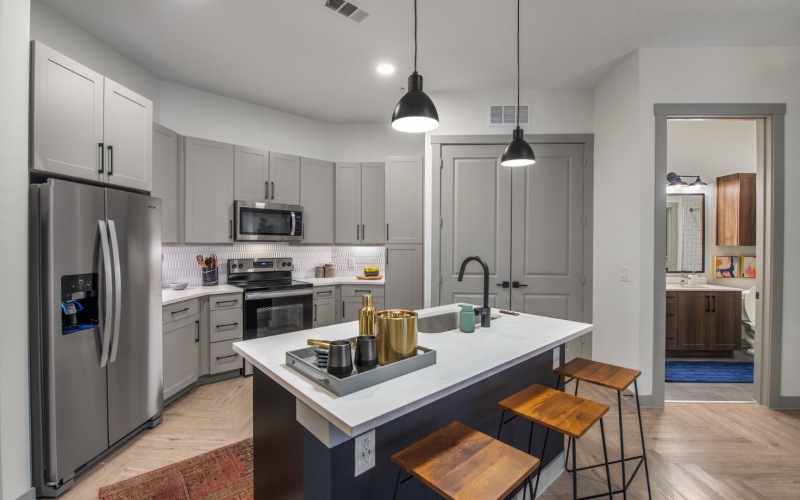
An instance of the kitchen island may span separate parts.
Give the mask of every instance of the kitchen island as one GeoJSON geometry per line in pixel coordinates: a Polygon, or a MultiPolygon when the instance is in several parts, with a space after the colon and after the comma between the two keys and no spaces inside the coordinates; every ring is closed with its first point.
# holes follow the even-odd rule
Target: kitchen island
{"type": "MultiPolygon", "coordinates": [[[[518,316],[502,315],[489,326],[470,334],[452,331],[433,334],[419,333],[419,345],[438,351],[435,365],[343,397],[337,397],[285,365],[285,351],[303,348],[309,338],[332,340],[357,336],[357,323],[347,323],[236,343],[233,349],[254,365],[254,482],[256,498],[305,498],[309,499],[360,498],[387,498],[391,496],[397,472],[390,459],[391,454],[456,419],[491,436],[495,436],[501,415],[495,403],[534,382],[553,387],[557,378],[552,372],[554,365],[563,361],[562,345],[591,331],[592,325],[522,314],[518,316]],[[374,448],[375,467],[355,476],[355,437],[375,429],[374,448]]],[[[502,439],[522,449],[527,449],[529,424],[519,421],[504,427],[502,439]]],[[[430,493],[414,480],[402,486],[401,498],[427,498],[430,493]]],[[[551,439],[543,462],[546,466],[563,451],[563,442],[551,439]]],[[[460,310],[456,304],[418,311],[420,318],[460,310]]],[[[538,428],[533,440],[541,443],[544,431],[538,428]]]]}

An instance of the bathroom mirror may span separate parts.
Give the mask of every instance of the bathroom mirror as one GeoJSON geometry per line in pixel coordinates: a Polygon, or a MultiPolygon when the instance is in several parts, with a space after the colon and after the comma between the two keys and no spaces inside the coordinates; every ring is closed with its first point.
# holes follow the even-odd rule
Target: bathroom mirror
{"type": "Polygon", "coordinates": [[[667,194],[666,210],[667,232],[666,271],[669,273],[692,272],[704,272],[705,256],[705,194],[667,194]]]}

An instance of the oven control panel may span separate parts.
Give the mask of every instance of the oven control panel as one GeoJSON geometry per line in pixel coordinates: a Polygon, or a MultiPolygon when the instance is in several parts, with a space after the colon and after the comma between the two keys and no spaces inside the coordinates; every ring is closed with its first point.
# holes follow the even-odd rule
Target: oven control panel
{"type": "Polygon", "coordinates": [[[262,258],[254,260],[248,259],[232,259],[228,260],[228,273],[264,272],[285,271],[293,271],[293,265],[292,258],[262,258]]]}

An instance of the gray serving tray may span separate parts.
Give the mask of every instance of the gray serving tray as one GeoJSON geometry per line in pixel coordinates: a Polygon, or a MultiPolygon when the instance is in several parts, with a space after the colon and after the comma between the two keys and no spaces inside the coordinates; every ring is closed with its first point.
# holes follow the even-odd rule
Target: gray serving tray
{"type": "Polygon", "coordinates": [[[310,347],[286,352],[286,365],[337,396],[344,396],[407,374],[432,365],[436,364],[436,351],[419,346],[417,355],[412,357],[383,366],[379,365],[371,370],[359,372],[355,365],[353,371],[349,376],[341,377],[329,374],[326,369],[316,366],[316,359],[315,350],[319,347],[310,347]]]}

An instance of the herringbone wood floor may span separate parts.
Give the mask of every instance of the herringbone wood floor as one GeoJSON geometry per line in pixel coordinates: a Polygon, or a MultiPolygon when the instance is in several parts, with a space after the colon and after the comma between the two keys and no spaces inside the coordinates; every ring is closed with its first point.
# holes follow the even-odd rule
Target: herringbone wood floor
{"type": "MultiPolygon", "coordinates": [[[[655,499],[798,499],[800,493],[800,411],[772,411],[754,404],[672,404],[663,409],[643,409],[653,494],[655,499]]],[[[95,499],[100,487],[197,455],[251,436],[252,432],[252,378],[239,378],[197,388],[165,411],[162,426],[144,432],[88,471],[62,499],[95,499]]],[[[605,418],[611,460],[619,457],[619,444],[615,392],[583,384],[579,395],[607,404],[612,408],[605,418]]],[[[578,442],[579,465],[597,461],[602,457],[599,428],[595,427],[578,442]]],[[[634,406],[623,403],[626,437],[626,454],[640,453],[634,406]]],[[[579,473],[579,495],[603,492],[605,479],[598,470],[579,473]]],[[[546,499],[571,498],[571,477],[565,473],[540,497],[546,499]]],[[[633,483],[629,498],[637,499],[647,498],[643,470],[633,483]]],[[[611,471],[615,483],[619,484],[621,470],[617,467],[611,471]]]]}

